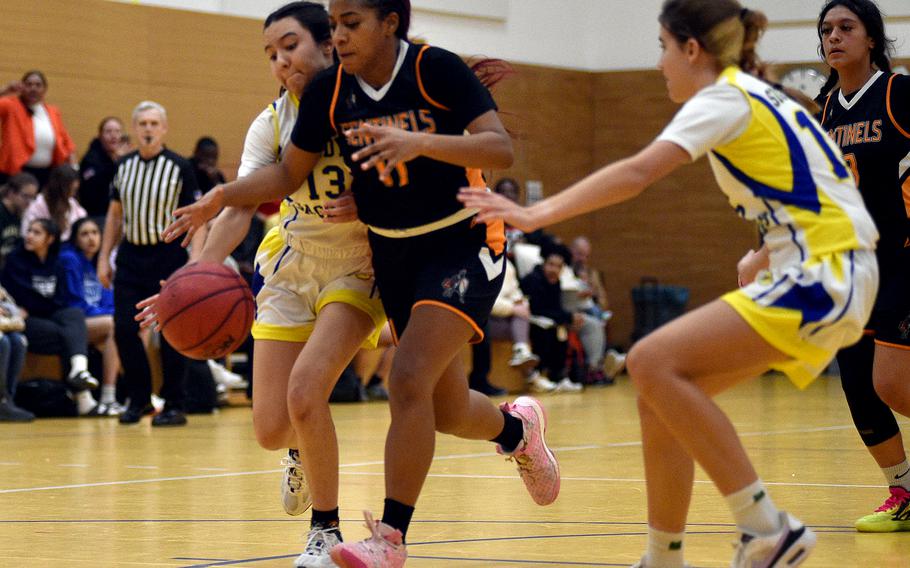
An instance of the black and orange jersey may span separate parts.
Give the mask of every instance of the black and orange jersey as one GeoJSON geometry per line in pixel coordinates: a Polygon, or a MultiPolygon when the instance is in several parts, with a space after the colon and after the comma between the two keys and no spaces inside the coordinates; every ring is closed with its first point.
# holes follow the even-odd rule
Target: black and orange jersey
{"type": "Polygon", "coordinates": [[[842,150],[855,177],[866,206],[879,229],[880,237],[877,251],[884,281],[890,271],[906,263],[910,256],[910,77],[896,74],[892,75],[877,72],[858,92],[846,95],[838,89],[819,101],[823,108],[821,124],[842,150]]]}
{"type": "Polygon", "coordinates": [[[386,229],[406,229],[432,223],[458,212],[463,207],[456,198],[459,187],[478,184],[470,169],[421,156],[396,167],[389,185],[380,181],[377,168],[364,172],[350,156],[371,142],[358,135],[349,140],[343,133],[365,123],[396,127],[411,131],[461,136],[473,120],[496,107],[491,95],[470,69],[457,55],[440,48],[415,45],[402,41],[399,59],[389,84],[377,91],[337,64],[314,78],[302,98],[298,119],[292,134],[292,142],[305,151],[322,152],[328,139],[336,137],[343,156],[354,176],[352,187],[361,220],[371,226],[386,229]]]}

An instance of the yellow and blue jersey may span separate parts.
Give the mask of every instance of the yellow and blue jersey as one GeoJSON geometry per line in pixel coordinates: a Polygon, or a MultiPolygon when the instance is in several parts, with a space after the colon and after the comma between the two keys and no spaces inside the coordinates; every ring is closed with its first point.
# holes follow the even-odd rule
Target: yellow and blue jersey
{"type": "Polygon", "coordinates": [[[756,221],[770,253],[770,269],[761,272],[753,283],[722,297],[762,338],[790,358],[771,365],[784,372],[801,388],[809,384],[827,365],[837,350],[858,340],[869,316],[877,288],[878,271],[873,252],[878,234],[840,150],[807,111],[775,88],[733,67],[723,70],[716,83],[705,88],[689,100],[658,139],[678,144],[694,158],[707,154],[719,185],[742,218],[756,221]]]}
{"type": "Polygon", "coordinates": [[[772,266],[778,266],[840,251],[874,248],[878,233],[857,189],[853,178],[840,151],[806,110],[771,86],[732,66],[724,71],[719,80],[735,87],[743,93],[751,109],[751,117],[745,130],[733,140],[713,148],[709,157],[717,181],[738,213],[745,218],[757,221],[764,240],[770,250],[772,266]]]}
{"type": "MultiPolygon", "coordinates": [[[[326,142],[323,155],[303,185],[281,201],[279,225],[286,238],[321,244],[325,249],[367,248],[366,226],[358,221],[349,223],[333,224],[323,222],[323,203],[328,199],[336,198],[349,188],[353,178],[333,138],[326,142]]],[[[299,99],[287,91],[261,112],[251,125],[246,138],[239,176],[243,177],[264,166],[281,161],[289,146],[291,134],[299,111],[299,99]]]]}

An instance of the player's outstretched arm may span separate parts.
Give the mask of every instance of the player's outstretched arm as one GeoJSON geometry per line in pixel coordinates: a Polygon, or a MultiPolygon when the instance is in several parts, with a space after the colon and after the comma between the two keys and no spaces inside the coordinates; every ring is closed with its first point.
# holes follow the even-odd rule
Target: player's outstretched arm
{"type": "Polygon", "coordinates": [[[481,222],[500,218],[519,229],[530,231],[633,198],[650,185],[663,178],[680,166],[691,162],[690,154],[675,144],[665,141],[655,141],[634,156],[612,163],[591,174],[565,190],[529,207],[522,207],[501,196],[483,190],[463,188],[458,198],[468,208],[475,208],[479,210],[478,218],[481,222]]]}
{"type": "Polygon", "coordinates": [[[262,168],[241,179],[214,188],[193,204],[175,210],[174,215],[175,219],[164,231],[165,240],[170,243],[186,232],[184,243],[189,243],[196,232],[225,206],[257,205],[264,202],[280,200],[292,193],[301,186],[320,158],[322,154],[303,151],[292,144],[280,163],[262,168]]]}

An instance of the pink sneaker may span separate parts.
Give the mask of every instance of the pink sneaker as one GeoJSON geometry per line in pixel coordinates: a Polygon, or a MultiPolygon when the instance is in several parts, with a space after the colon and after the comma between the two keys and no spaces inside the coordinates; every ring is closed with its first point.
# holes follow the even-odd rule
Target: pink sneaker
{"type": "Polygon", "coordinates": [[[534,501],[540,505],[548,505],[556,500],[560,489],[560,476],[558,463],[554,455],[547,446],[544,438],[546,433],[546,414],[544,409],[536,399],[526,396],[520,396],[512,404],[504,403],[499,408],[522,420],[524,429],[523,442],[511,453],[503,451],[502,447],[497,445],[497,452],[516,462],[521,477],[534,501]]]}
{"type": "Polygon", "coordinates": [[[372,534],[371,538],[355,543],[341,543],[334,546],[330,552],[331,559],[341,568],[399,568],[403,566],[407,557],[407,551],[400,531],[374,519],[369,511],[364,511],[365,522],[372,534]]]}

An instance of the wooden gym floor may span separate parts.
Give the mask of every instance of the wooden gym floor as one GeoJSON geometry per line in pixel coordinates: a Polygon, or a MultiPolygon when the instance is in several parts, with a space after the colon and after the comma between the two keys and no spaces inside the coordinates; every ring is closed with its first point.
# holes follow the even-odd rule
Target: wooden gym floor
{"type": "MultiPolygon", "coordinates": [[[[0,567],[211,567],[216,566],[291,567],[309,519],[285,516],[278,501],[280,453],[260,450],[252,437],[249,407],[233,407],[211,416],[192,416],[186,428],[152,430],[147,419],[135,427],[120,426],[114,419],[41,420],[29,425],[0,424],[0,567]]],[[[512,465],[493,453],[492,445],[439,436],[434,463],[411,527],[408,567],[630,566],[644,550],[646,529],[645,498],[634,396],[627,378],[616,385],[575,394],[544,396],[551,418],[549,438],[561,461],[563,493],[554,505],[540,509],[529,499],[512,465]]],[[[857,534],[852,521],[881,503],[885,496],[879,471],[854,432],[838,380],[822,379],[801,393],[781,378],[765,377],[722,396],[718,401],[729,410],[777,504],[799,516],[819,533],[819,545],[806,567],[910,567],[910,534],[857,534]]],[[[341,514],[347,539],[364,538],[361,509],[382,510],[382,446],[389,416],[385,403],[366,403],[333,407],[341,442],[341,514]]],[[[698,471],[687,541],[687,560],[699,567],[729,566],[734,536],[731,518],[713,486],[698,471]]]]}

